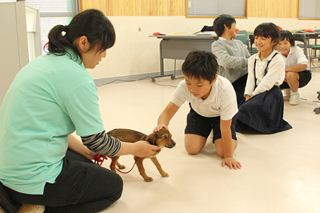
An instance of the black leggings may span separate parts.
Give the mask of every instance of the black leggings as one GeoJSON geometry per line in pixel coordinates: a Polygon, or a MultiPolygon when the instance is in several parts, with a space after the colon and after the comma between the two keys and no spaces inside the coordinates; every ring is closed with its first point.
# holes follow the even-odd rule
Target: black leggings
{"type": "Polygon", "coordinates": [[[7,188],[6,189],[12,199],[20,203],[38,204],[46,206],[45,212],[56,212],[54,213],[64,212],[73,213],[71,212],[84,213],[98,212],[106,208],[121,197],[123,186],[123,182],[120,176],[114,172],[95,164],[75,152],[68,150],[61,173],[53,184],[46,183],[43,195],[30,195],[17,192],[7,188]]]}

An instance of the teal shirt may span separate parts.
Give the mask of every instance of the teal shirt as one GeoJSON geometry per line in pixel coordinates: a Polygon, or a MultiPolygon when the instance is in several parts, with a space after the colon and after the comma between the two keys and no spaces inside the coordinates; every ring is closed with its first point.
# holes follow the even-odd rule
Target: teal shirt
{"type": "Polygon", "coordinates": [[[58,56],[51,54],[41,56],[28,64],[19,72],[10,87],[4,99],[0,108],[0,181],[6,186],[16,191],[28,194],[43,194],[45,183],[53,183],[62,170],[63,162],[68,146],[67,140],[67,136],[74,131],[80,136],[86,136],[102,132],[104,128],[99,111],[97,91],[94,82],[83,65],[81,60],[71,51],[63,56],[58,56]]]}

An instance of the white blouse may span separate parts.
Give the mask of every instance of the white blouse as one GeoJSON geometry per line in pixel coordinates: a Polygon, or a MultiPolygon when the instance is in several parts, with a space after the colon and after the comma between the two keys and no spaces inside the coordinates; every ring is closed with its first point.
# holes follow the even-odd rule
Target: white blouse
{"type": "Polygon", "coordinates": [[[270,90],[274,86],[280,86],[283,82],[285,78],[285,63],[284,58],[281,53],[280,53],[273,49],[273,52],[266,58],[262,60],[259,57],[259,52],[251,56],[248,61],[248,76],[245,91],[245,95],[255,96],[256,95],[270,90]],[[266,67],[269,60],[270,62],[266,74],[265,71],[266,67]],[[256,60],[255,75],[254,77],[254,64],[256,60]],[[257,85],[256,87],[255,89],[255,85],[257,85]]]}

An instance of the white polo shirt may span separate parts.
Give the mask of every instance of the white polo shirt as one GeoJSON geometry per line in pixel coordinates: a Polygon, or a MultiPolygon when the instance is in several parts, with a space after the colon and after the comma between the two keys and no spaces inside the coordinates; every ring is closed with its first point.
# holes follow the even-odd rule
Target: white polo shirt
{"type": "Polygon", "coordinates": [[[180,107],[185,101],[188,101],[195,112],[202,116],[207,117],[216,117],[220,116],[222,120],[228,120],[232,119],[235,114],[236,114],[238,110],[237,106],[236,95],[232,85],[229,80],[223,77],[218,75],[216,80],[213,85],[209,95],[205,100],[194,96],[190,93],[184,80],[180,82],[176,89],[171,102],[175,104],[180,107]]]}
{"type": "Polygon", "coordinates": [[[285,67],[288,67],[299,64],[308,64],[308,60],[303,51],[300,47],[296,46],[292,46],[290,49],[287,57],[283,56],[285,59],[285,67]]]}

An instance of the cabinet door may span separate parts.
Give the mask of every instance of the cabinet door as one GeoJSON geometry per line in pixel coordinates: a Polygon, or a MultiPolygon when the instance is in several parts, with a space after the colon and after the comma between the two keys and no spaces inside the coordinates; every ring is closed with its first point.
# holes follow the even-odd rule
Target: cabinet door
{"type": "Polygon", "coordinates": [[[0,104],[10,84],[14,78],[16,74],[28,61],[28,53],[27,38],[26,27],[25,8],[24,1],[18,2],[0,3],[0,29],[2,29],[0,35],[0,45],[1,49],[0,54],[0,104]]]}

